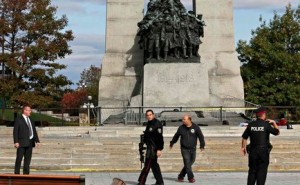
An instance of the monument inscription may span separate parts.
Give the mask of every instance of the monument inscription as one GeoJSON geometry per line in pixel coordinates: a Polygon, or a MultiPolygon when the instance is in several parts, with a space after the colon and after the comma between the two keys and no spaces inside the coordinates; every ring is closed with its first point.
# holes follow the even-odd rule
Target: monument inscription
{"type": "Polygon", "coordinates": [[[183,63],[179,64],[175,63],[154,63],[152,64],[146,64],[144,67],[144,75],[143,102],[145,106],[190,106],[188,107],[198,106],[199,104],[207,106],[209,105],[208,74],[206,69],[205,64],[199,63],[183,63]]]}
{"type": "Polygon", "coordinates": [[[156,82],[161,83],[166,83],[166,85],[173,83],[189,83],[194,82],[195,78],[193,74],[186,73],[188,72],[183,70],[182,70],[180,74],[174,75],[167,72],[161,72],[157,74],[156,75],[156,82]]]}

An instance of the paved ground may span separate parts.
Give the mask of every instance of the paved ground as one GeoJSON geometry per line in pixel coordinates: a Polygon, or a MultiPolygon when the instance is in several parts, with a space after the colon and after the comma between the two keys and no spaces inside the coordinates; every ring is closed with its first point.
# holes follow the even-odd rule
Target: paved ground
{"type": "MultiPolygon", "coordinates": [[[[119,178],[123,180],[128,185],[133,185],[137,184],[137,180],[139,173],[124,173],[94,172],[81,172],[83,173],[78,172],[74,173],[58,172],[34,172],[33,170],[32,174],[70,175],[77,175],[84,174],[86,178],[86,185],[111,185],[113,181],[112,178],[119,178]]],[[[246,184],[247,174],[246,172],[202,172],[200,173],[195,173],[195,178],[196,180],[195,185],[241,185],[246,184]]],[[[266,185],[300,185],[300,172],[288,173],[279,173],[268,173],[268,176],[266,185]]],[[[170,185],[189,184],[187,180],[183,183],[176,182],[177,174],[175,173],[163,173],[164,180],[166,185],[170,185]]],[[[148,185],[155,183],[155,180],[151,172],[148,177],[147,184],[148,185]]],[[[5,173],[3,171],[0,173],[5,173]]],[[[12,172],[5,172],[10,173],[12,172]]]]}

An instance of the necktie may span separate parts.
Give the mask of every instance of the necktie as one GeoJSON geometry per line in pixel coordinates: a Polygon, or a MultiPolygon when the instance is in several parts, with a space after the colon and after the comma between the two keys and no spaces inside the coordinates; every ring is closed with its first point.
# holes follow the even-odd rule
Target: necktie
{"type": "Polygon", "coordinates": [[[31,134],[33,134],[32,131],[31,123],[30,122],[29,117],[27,117],[27,124],[29,128],[29,133],[30,139],[31,139],[33,135],[31,134]]]}

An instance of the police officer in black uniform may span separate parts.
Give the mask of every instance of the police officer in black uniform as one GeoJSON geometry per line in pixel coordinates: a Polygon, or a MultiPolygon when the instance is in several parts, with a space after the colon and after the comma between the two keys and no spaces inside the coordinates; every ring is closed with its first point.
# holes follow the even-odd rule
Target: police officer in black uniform
{"type": "Polygon", "coordinates": [[[154,114],[152,110],[147,110],[146,113],[146,117],[148,121],[147,124],[146,129],[144,133],[144,142],[145,142],[147,146],[145,163],[138,180],[139,181],[138,185],[145,185],[146,180],[151,167],[153,173],[156,180],[156,181],[155,185],[162,185],[164,184],[159,164],[157,162],[158,157],[160,157],[164,146],[163,133],[163,127],[161,122],[155,118],[154,114]]]}
{"type": "Polygon", "coordinates": [[[247,127],[242,136],[242,141],[241,154],[245,156],[248,151],[249,155],[249,167],[247,185],[260,185],[264,185],[266,180],[268,167],[269,163],[269,156],[272,146],[270,143],[270,134],[279,135],[279,128],[274,120],[266,119],[266,109],[262,107],[255,110],[257,118],[256,120],[249,123],[247,127]],[[247,140],[250,136],[250,145],[247,145],[247,140]]]}
{"type": "Polygon", "coordinates": [[[195,182],[194,175],[192,171],[192,166],[195,161],[196,157],[197,139],[198,138],[200,142],[200,148],[201,152],[204,151],[205,144],[204,137],[201,130],[199,126],[193,123],[190,116],[186,114],[183,118],[183,125],[180,126],[174,136],[170,143],[170,147],[171,149],[178,140],[180,136],[181,153],[183,158],[184,166],[179,175],[178,176],[178,181],[183,183],[185,175],[187,174],[189,182],[194,183],[195,182]]]}

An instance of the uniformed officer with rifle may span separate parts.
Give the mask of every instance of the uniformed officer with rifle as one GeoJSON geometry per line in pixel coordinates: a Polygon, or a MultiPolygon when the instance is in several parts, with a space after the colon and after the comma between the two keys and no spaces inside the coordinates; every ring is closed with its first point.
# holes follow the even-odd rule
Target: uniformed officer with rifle
{"type": "Polygon", "coordinates": [[[272,147],[271,143],[269,138],[271,134],[275,135],[279,135],[279,128],[274,120],[266,119],[266,109],[262,107],[255,110],[257,118],[256,120],[249,123],[247,127],[242,136],[241,154],[245,156],[248,151],[249,157],[249,167],[247,185],[260,185],[264,185],[266,180],[269,162],[269,157],[272,147]],[[247,145],[247,140],[250,136],[250,143],[251,144],[247,145]]]}
{"type": "MultiPolygon", "coordinates": [[[[147,147],[146,150],[145,163],[138,180],[139,181],[138,185],[145,185],[146,180],[149,172],[151,167],[151,169],[156,180],[156,181],[155,185],[164,185],[164,184],[159,164],[158,164],[157,160],[161,155],[161,150],[162,152],[164,146],[163,133],[163,127],[161,122],[155,118],[154,113],[154,112],[150,109],[146,111],[146,117],[148,121],[147,124],[146,128],[144,132],[144,136],[143,140],[147,147]]],[[[142,149],[144,148],[139,148],[142,149]]]]}

